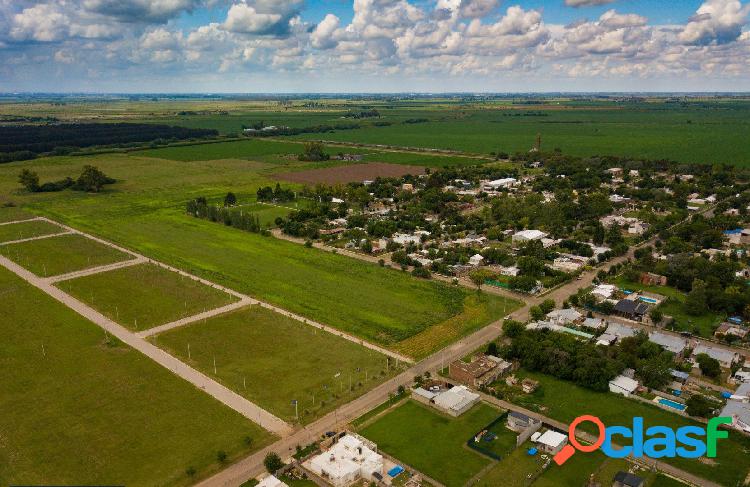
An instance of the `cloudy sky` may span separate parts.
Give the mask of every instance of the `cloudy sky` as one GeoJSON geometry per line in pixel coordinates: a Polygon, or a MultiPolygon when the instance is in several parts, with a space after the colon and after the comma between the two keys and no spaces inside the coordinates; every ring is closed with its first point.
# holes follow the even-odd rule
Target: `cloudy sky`
{"type": "Polygon", "coordinates": [[[626,91],[750,91],[750,2],[737,0],[183,0],[0,0],[0,92],[19,91],[74,92],[257,92],[626,91]]]}

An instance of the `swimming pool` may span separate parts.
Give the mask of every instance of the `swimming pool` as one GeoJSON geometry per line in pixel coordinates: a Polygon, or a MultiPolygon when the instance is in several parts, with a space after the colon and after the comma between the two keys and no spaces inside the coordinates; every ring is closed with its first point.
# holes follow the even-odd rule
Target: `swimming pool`
{"type": "Polygon", "coordinates": [[[394,478],[401,474],[404,470],[403,466],[397,465],[387,472],[387,473],[390,477],[394,478]]]}
{"type": "Polygon", "coordinates": [[[658,400],[658,404],[659,403],[665,406],[675,409],[679,411],[684,411],[687,407],[683,404],[673,401],[666,399],[662,398],[658,400]]]}
{"type": "Polygon", "coordinates": [[[638,298],[643,302],[651,304],[655,304],[659,301],[655,300],[657,299],[641,296],[638,298]]]}

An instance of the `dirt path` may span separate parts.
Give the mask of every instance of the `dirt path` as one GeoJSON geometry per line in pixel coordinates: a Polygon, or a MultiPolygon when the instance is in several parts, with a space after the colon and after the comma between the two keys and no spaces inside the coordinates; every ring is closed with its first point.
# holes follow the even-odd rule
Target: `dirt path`
{"type": "Polygon", "coordinates": [[[222,307],[210,310],[169,323],[136,333],[138,337],[145,338],[159,334],[167,331],[194,323],[198,321],[207,319],[252,305],[257,305],[258,301],[251,299],[244,299],[222,307]]]}
{"type": "Polygon", "coordinates": [[[66,231],[64,232],[60,232],[52,234],[45,235],[14,240],[10,241],[0,242],[0,246],[23,243],[28,242],[50,238],[71,234],[73,232],[66,231]]]}

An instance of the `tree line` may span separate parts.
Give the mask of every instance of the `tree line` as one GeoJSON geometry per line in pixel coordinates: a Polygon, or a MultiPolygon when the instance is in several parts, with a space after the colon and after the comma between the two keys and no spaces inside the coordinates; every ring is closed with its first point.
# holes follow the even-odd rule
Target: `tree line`
{"type": "Polygon", "coordinates": [[[23,169],[19,175],[19,182],[28,192],[55,192],[64,190],[69,188],[78,191],[92,192],[96,193],[101,191],[105,185],[115,184],[116,180],[107,176],[95,166],[86,165],[77,179],[69,177],[56,181],[48,182],[40,184],[40,179],[37,173],[28,169],[23,169]]]}
{"type": "Polygon", "coordinates": [[[229,206],[236,203],[236,198],[231,192],[224,198],[225,206],[220,206],[209,204],[205,197],[199,197],[193,200],[188,201],[186,205],[186,212],[194,217],[220,223],[229,226],[253,233],[264,233],[258,216],[250,212],[245,212],[229,206]]]}

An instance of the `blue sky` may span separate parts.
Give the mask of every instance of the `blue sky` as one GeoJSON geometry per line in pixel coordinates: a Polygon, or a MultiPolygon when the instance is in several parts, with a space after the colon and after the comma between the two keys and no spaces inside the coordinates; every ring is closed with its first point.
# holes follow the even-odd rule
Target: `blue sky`
{"type": "Polygon", "coordinates": [[[750,90],[750,34],[748,30],[749,0],[525,0],[513,2],[502,0],[89,0],[0,0],[0,91],[222,91],[241,92],[304,91],[705,91],[750,90]]]}

